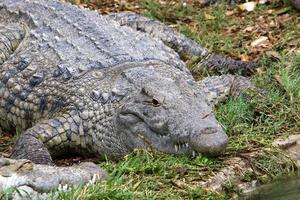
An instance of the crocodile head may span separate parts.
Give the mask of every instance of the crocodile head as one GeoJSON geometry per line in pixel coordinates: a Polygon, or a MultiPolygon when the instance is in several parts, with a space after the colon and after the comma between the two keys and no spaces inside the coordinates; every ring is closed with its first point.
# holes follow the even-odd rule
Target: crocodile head
{"type": "Polygon", "coordinates": [[[164,152],[172,154],[186,154],[193,155],[200,153],[207,155],[218,155],[226,146],[228,142],[228,137],[216,119],[212,108],[208,105],[202,92],[196,86],[195,82],[191,79],[188,81],[180,75],[171,73],[170,70],[162,70],[162,67],[156,68],[137,67],[127,70],[121,74],[121,78],[116,83],[117,90],[127,91],[128,95],[122,101],[122,105],[119,109],[115,121],[115,126],[122,142],[129,149],[142,148],[149,147],[164,152]]]}

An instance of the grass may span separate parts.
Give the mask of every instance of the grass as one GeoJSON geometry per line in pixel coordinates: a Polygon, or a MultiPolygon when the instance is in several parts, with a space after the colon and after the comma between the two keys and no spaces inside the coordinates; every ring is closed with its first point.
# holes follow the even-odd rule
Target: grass
{"type": "Polygon", "coordinates": [[[198,172],[200,169],[213,170],[217,168],[222,164],[218,161],[199,157],[193,159],[183,156],[169,156],[155,152],[141,151],[137,151],[126,158],[126,160],[115,163],[108,161],[102,164],[102,167],[108,170],[111,174],[111,178],[108,182],[88,187],[83,186],[80,190],[76,189],[74,192],[63,194],[63,199],[81,199],[85,189],[87,190],[86,194],[87,199],[95,199],[93,198],[103,199],[179,199],[178,195],[192,198],[196,198],[200,196],[205,197],[216,197],[213,199],[221,199],[220,197],[205,191],[199,187],[193,187],[188,184],[196,181],[198,172]]]}
{"type": "Polygon", "coordinates": [[[235,156],[239,156],[248,161],[255,170],[251,172],[245,172],[241,178],[245,183],[255,179],[262,183],[266,183],[294,171],[293,164],[283,155],[282,151],[272,145],[272,141],[279,136],[300,133],[300,53],[292,50],[300,47],[291,43],[295,40],[299,43],[299,16],[294,9],[289,9],[289,13],[292,18],[287,24],[271,30],[268,36],[277,38],[276,43],[265,49],[277,52],[280,57],[275,59],[262,53],[255,55],[247,43],[255,39],[259,34],[258,32],[245,34],[242,30],[250,26],[256,26],[260,16],[266,15],[271,18],[277,18],[277,14],[265,14],[270,10],[280,10],[279,6],[287,8],[290,3],[277,0],[267,5],[260,5],[253,13],[243,13],[224,4],[202,9],[196,6],[196,1],[189,4],[177,3],[173,2],[162,4],[155,0],[144,0],[139,2],[146,16],[160,20],[167,24],[175,24],[176,29],[211,50],[221,54],[237,58],[241,55],[248,55],[252,58],[260,58],[261,70],[250,78],[263,92],[250,99],[240,98],[235,99],[231,98],[217,107],[216,112],[217,117],[230,137],[229,145],[224,155],[220,158],[213,159],[202,156],[192,157],[167,155],[156,152],[151,152],[144,150],[136,151],[124,159],[118,162],[105,161],[100,165],[110,173],[111,180],[90,186],[81,186],[60,194],[60,199],[205,199],[209,200],[230,199],[234,193],[238,193],[237,184],[232,180],[228,180],[224,185],[225,191],[221,193],[210,192],[201,187],[199,183],[204,180],[211,174],[226,166],[225,161],[235,156]],[[256,157],[246,156],[254,152],[259,152],[256,157]],[[227,15],[227,11],[233,11],[235,15],[227,15]],[[228,31],[229,26],[238,31],[228,31]]]}
{"type": "MultiPolygon", "coordinates": [[[[282,61],[266,65],[264,66],[268,66],[264,74],[252,77],[257,86],[258,87],[264,90],[263,95],[259,95],[255,97],[249,102],[241,98],[237,99],[231,99],[217,109],[217,113],[218,119],[223,125],[228,134],[233,137],[228,148],[231,149],[235,152],[239,152],[244,148],[248,149],[257,145],[257,142],[262,143],[258,145],[269,146],[273,139],[283,134],[287,135],[292,134],[300,133],[300,118],[299,95],[300,89],[299,74],[299,59],[300,57],[295,55],[289,56],[281,55],[283,56],[282,61]],[[287,65],[287,58],[291,61],[287,65]]],[[[264,58],[261,63],[268,63],[268,59],[264,58]]]]}

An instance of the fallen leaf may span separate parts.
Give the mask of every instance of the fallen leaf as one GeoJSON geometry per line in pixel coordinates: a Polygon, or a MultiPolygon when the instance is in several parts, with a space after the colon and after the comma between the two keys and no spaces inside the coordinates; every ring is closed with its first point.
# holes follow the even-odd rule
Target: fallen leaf
{"type": "Polygon", "coordinates": [[[139,186],[141,182],[142,181],[140,181],[136,182],[133,186],[133,190],[136,190],[139,186]]]}
{"type": "Polygon", "coordinates": [[[275,80],[282,86],[284,86],[283,82],[279,74],[275,74],[277,75],[274,75],[275,80]]]}
{"type": "Polygon", "coordinates": [[[289,47],[290,46],[298,46],[299,44],[299,39],[295,39],[288,42],[289,47]]]}
{"type": "Polygon", "coordinates": [[[132,10],[132,12],[135,8],[136,7],[128,3],[127,3],[123,6],[128,10],[132,10]]]}
{"type": "Polygon", "coordinates": [[[261,68],[256,68],[256,73],[259,75],[261,75],[265,73],[263,69],[261,68]]]}
{"type": "Polygon", "coordinates": [[[244,3],[237,6],[243,11],[246,11],[250,12],[254,10],[256,6],[257,3],[255,2],[246,2],[248,3],[244,3]]]}
{"type": "Polygon", "coordinates": [[[249,26],[245,28],[244,31],[246,32],[250,32],[254,30],[256,28],[252,26],[249,26]]]}
{"type": "Polygon", "coordinates": [[[274,60],[278,60],[279,61],[281,57],[280,56],[278,52],[274,51],[266,51],[265,54],[270,57],[274,58],[274,60]]]}
{"type": "Polygon", "coordinates": [[[188,173],[188,169],[183,167],[180,167],[176,168],[176,173],[181,175],[182,176],[188,173]]]}
{"type": "Polygon", "coordinates": [[[253,41],[252,41],[250,45],[253,47],[259,46],[263,44],[264,42],[268,41],[268,37],[264,36],[262,36],[257,39],[253,41]]]}
{"type": "Polygon", "coordinates": [[[275,21],[273,20],[272,20],[269,25],[270,25],[270,27],[276,28],[277,26],[275,21]]]}
{"type": "Polygon", "coordinates": [[[240,60],[243,61],[249,61],[250,59],[248,55],[246,54],[243,54],[239,55],[240,60]]]}
{"type": "Polygon", "coordinates": [[[216,17],[206,13],[205,12],[204,17],[209,20],[213,20],[217,18],[216,17]]]}
{"type": "Polygon", "coordinates": [[[261,4],[265,4],[269,1],[267,0],[259,0],[258,3],[261,4]]]}
{"type": "Polygon", "coordinates": [[[81,3],[80,0],[74,0],[73,3],[74,4],[79,5],[81,3]]]}
{"type": "Polygon", "coordinates": [[[187,184],[185,182],[178,180],[172,180],[171,183],[175,186],[179,188],[183,188],[187,187],[187,184]]]}
{"type": "Polygon", "coordinates": [[[225,12],[226,17],[227,16],[232,16],[234,13],[234,11],[229,11],[231,10],[225,12]]]}

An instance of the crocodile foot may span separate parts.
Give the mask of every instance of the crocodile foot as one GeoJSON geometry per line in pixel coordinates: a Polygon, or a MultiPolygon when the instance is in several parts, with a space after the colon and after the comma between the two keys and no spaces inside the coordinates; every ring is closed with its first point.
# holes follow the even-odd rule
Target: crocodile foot
{"type": "Polygon", "coordinates": [[[27,197],[32,199],[36,199],[47,198],[47,193],[57,190],[60,187],[65,185],[70,186],[88,183],[88,182],[93,181],[98,181],[107,179],[108,177],[107,173],[97,165],[93,163],[89,162],[85,162],[69,167],[63,167],[44,165],[35,164],[27,160],[17,160],[5,158],[0,158],[0,191],[4,191],[13,188],[17,191],[13,193],[13,199],[21,199],[27,197]]]}

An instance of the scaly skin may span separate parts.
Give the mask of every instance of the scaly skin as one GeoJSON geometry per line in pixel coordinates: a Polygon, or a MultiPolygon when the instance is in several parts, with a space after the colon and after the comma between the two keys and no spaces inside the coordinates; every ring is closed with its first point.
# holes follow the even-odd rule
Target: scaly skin
{"type": "Polygon", "coordinates": [[[123,23],[133,19],[133,25],[148,19],[130,14],[100,16],[96,13],[82,10],[74,6],[56,1],[12,0],[0,0],[0,62],[0,110],[1,128],[9,131],[18,130],[22,132],[13,149],[11,157],[15,159],[27,159],[34,163],[52,165],[52,159],[72,152],[87,156],[106,157],[110,159],[119,159],[137,148],[152,148],[167,153],[193,155],[197,153],[212,155],[218,155],[226,148],[228,137],[214,116],[213,107],[220,100],[229,95],[238,95],[246,89],[253,86],[247,79],[240,76],[230,75],[208,78],[197,84],[178,54],[182,56],[195,57],[199,60],[199,66],[212,68],[218,71],[240,71],[247,72],[253,69],[254,64],[237,61],[213,54],[191,40],[156,21],[142,23],[137,32],[130,23],[123,23]]]}
{"type": "Polygon", "coordinates": [[[181,34],[176,32],[162,23],[158,21],[147,18],[143,16],[128,12],[122,13],[114,13],[107,16],[108,18],[119,22],[121,26],[128,26],[136,30],[148,33],[152,37],[158,39],[162,41],[168,46],[176,50],[182,59],[193,59],[196,63],[193,71],[197,71],[204,68],[212,71],[226,73],[230,72],[233,73],[248,74],[257,67],[257,63],[251,62],[245,62],[234,60],[230,58],[226,58],[211,52],[206,48],[201,46],[194,41],[188,38],[181,34]]]}

